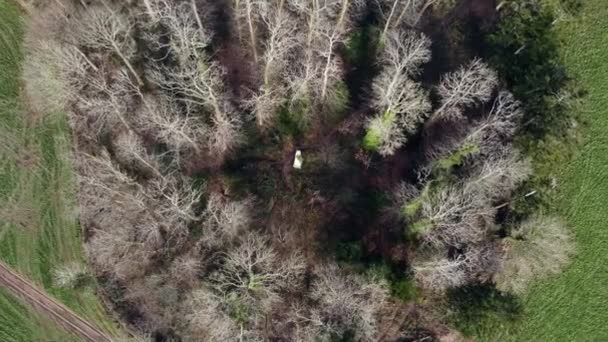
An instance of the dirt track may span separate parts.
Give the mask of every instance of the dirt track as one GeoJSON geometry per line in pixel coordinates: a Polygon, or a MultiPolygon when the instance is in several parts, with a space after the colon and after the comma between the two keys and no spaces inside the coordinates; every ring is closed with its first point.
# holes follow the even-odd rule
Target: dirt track
{"type": "Polygon", "coordinates": [[[35,286],[29,281],[15,272],[2,262],[0,262],[0,286],[4,287],[11,293],[21,298],[33,307],[39,312],[56,322],[70,332],[86,341],[97,342],[112,342],[112,339],[95,326],[82,318],[62,304],[53,299],[35,286]]]}

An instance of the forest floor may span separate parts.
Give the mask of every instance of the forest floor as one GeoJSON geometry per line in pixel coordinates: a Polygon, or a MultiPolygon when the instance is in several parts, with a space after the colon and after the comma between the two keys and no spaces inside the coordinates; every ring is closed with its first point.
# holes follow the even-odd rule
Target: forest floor
{"type": "MultiPolygon", "coordinates": [[[[77,206],[75,200],[75,184],[68,156],[70,151],[69,131],[65,116],[60,113],[49,115],[28,112],[22,100],[20,75],[22,55],[21,44],[25,23],[17,7],[9,0],[0,0],[0,259],[17,271],[31,279],[52,296],[82,316],[94,322],[111,335],[119,335],[118,326],[108,314],[95,293],[94,281],[79,289],[61,289],[53,283],[53,270],[66,264],[77,263],[85,267],[86,261],[77,218],[77,206]]],[[[39,317],[6,292],[0,290],[0,341],[62,341],[70,339],[56,327],[39,317]]]]}
{"type": "Polygon", "coordinates": [[[556,27],[563,42],[563,55],[570,74],[576,78],[588,93],[581,108],[583,144],[568,164],[562,166],[557,175],[559,194],[552,211],[565,219],[575,236],[577,244],[577,254],[569,268],[560,275],[536,284],[522,302],[520,316],[511,324],[495,317],[474,328],[480,341],[608,341],[608,310],[608,292],[605,287],[608,282],[608,195],[608,77],[608,7],[605,0],[586,0],[581,14],[577,17],[559,22],[556,27]]]}

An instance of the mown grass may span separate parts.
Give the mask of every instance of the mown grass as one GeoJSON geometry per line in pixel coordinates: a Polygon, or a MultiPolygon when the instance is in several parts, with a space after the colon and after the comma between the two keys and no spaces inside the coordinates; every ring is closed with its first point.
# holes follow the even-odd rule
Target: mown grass
{"type": "MultiPolygon", "coordinates": [[[[68,126],[64,114],[29,113],[20,96],[20,63],[22,59],[21,42],[25,25],[19,11],[10,1],[0,0],[0,259],[35,281],[49,293],[86,318],[95,322],[102,328],[112,334],[119,334],[117,326],[107,314],[94,292],[94,284],[80,289],[64,289],[56,287],[53,280],[54,269],[73,262],[85,264],[75,201],[75,186],[69,160],[70,147],[68,126]]],[[[68,339],[48,339],[57,336],[46,334],[47,330],[58,331],[42,319],[28,320],[35,315],[27,308],[4,292],[0,293],[0,341],[62,341],[68,339]]]]}
{"type": "Polygon", "coordinates": [[[482,341],[608,341],[608,250],[608,166],[608,76],[608,6],[605,0],[585,0],[582,12],[578,17],[560,21],[555,28],[563,41],[563,56],[569,71],[588,92],[582,106],[580,116],[585,123],[581,129],[584,141],[580,149],[569,163],[556,169],[559,191],[553,207],[550,211],[565,218],[575,236],[577,244],[577,254],[569,268],[562,274],[537,283],[521,301],[518,316],[511,321],[505,319],[506,315],[499,312],[493,312],[485,316],[479,324],[466,326],[467,330],[482,341]]]}

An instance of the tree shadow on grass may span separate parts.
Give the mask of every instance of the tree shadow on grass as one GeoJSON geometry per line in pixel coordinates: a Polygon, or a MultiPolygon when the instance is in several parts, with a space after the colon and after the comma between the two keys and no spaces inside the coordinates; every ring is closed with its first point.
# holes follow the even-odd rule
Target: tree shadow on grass
{"type": "Polygon", "coordinates": [[[466,335],[474,335],[482,322],[491,321],[505,323],[511,323],[518,320],[522,311],[521,299],[513,295],[499,291],[494,286],[486,284],[473,284],[454,289],[448,291],[446,295],[449,311],[448,316],[449,321],[459,330],[466,335]]]}

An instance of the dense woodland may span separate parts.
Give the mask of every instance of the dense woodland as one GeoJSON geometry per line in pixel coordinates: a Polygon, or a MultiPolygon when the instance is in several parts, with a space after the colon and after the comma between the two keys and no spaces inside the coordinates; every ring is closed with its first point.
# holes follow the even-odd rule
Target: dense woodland
{"type": "MultiPolygon", "coordinates": [[[[448,326],[438,308],[459,289],[475,287],[506,296],[522,295],[531,281],[561,271],[574,251],[571,237],[559,218],[542,215],[542,190],[552,182],[535,172],[534,155],[547,134],[561,134],[569,98],[575,96],[562,69],[551,34],[552,17],[537,1],[449,0],[54,0],[37,5],[28,35],[24,78],[28,100],[38,112],[67,112],[73,135],[74,165],[78,175],[80,218],[90,266],[111,309],[138,334],[159,341],[369,341],[458,340],[459,334],[448,326]],[[293,168],[295,151],[302,151],[303,168],[293,168]]],[[[72,277],[65,269],[61,277],[67,285],[72,277]]]]}

